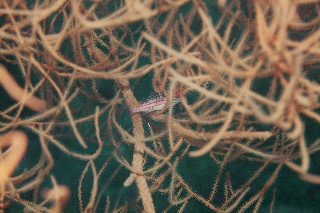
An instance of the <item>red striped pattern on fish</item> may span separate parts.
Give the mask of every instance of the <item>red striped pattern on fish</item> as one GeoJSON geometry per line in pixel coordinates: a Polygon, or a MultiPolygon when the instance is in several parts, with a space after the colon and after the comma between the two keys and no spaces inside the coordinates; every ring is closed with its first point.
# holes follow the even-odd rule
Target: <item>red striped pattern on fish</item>
{"type": "MultiPolygon", "coordinates": [[[[147,113],[155,111],[162,111],[165,106],[167,102],[167,97],[161,96],[163,95],[159,95],[156,97],[152,98],[136,107],[132,107],[130,108],[131,114],[133,114],[142,112],[143,113],[147,113]]],[[[180,102],[181,100],[178,98],[173,98],[173,106],[180,102]]]]}

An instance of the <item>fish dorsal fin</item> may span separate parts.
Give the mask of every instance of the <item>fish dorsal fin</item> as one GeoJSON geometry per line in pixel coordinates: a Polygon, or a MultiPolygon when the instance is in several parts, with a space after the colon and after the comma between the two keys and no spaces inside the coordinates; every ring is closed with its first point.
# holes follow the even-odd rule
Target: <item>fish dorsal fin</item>
{"type": "Polygon", "coordinates": [[[151,100],[163,97],[162,93],[159,93],[151,92],[148,97],[144,100],[141,102],[143,103],[147,102],[151,100]]]}

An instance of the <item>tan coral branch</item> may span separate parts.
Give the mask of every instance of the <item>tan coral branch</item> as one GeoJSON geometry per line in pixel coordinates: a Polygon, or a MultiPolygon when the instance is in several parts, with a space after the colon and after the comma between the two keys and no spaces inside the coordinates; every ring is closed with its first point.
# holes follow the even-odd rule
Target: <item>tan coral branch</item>
{"type": "Polygon", "coordinates": [[[25,90],[21,88],[11,75],[8,70],[4,66],[0,64],[0,83],[12,98],[17,101],[34,111],[39,112],[43,112],[46,108],[46,103],[43,99],[38,98],[25,90]]]}

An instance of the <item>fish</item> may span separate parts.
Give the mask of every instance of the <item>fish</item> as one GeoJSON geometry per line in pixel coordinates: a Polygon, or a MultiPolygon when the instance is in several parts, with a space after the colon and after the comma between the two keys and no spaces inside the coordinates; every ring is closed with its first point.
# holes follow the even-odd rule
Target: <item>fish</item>
{"type": "MultiPolygon", "coordinates": [[[[140,113],[144,113],[146,114],[155,111],[162,111],[166,105],[167,103],[168,98],[162,95],[163,94],[157,94],[159,95],[154,95],[145,102],[141,103],[139,106],[131,107],[130,108],[131,114],[140,113]]],[[[180,98],[173,98],[172,101],[173,101],[172,105],[174,106],[182,101],[181,100],[180,98]]]]}

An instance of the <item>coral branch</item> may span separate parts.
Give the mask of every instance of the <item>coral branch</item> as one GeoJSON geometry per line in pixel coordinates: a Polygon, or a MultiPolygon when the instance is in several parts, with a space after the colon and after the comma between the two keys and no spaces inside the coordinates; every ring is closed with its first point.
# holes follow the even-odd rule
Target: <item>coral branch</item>
{"type": "Polygon", "coordinates": [[[26,106],[32,110],[37,112],[41,112],[45,110],[46,108],[46,103],[43,99],[38,98],[20,87],[8,71],[4,66],[0,64],[0,83],[5,89],[12,98],[17,101],[26,106]]]}
{"type": "Polygon", "coordinates": [[[23,132],[22,131],[14,130],[15,131],[10,131],[10,132],[3,135],[0,135],[0,149],[5,149],[3,148],[9,147],[6,152],[5,152],[1,155],[0,168],[0,187],[3,189],[4,186],[8,180],[8,178],[12,175],[19,163],[22,159],[24,156],[27,149],[28,143],[28,139],[27,135],[23,132]]]}

